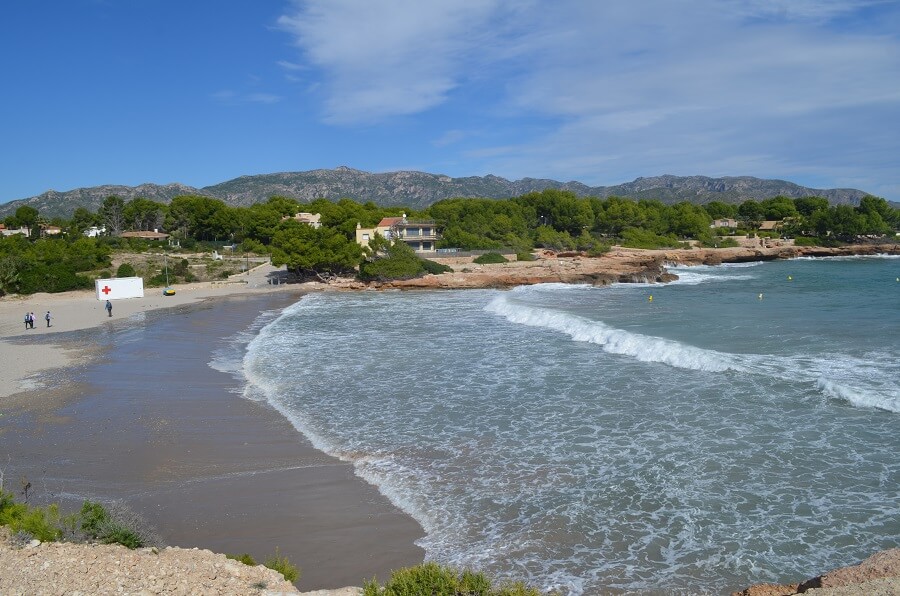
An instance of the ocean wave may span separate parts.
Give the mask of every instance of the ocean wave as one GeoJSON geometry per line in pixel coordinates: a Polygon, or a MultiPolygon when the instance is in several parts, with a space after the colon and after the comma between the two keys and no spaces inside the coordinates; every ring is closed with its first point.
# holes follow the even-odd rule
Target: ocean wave
{"type": "Polygon", "coordinates": [[[721,372],[729,370],[740,371],[746,370],[734,355],[699,348],[668,339],[642,335],[611,327],[599,321],[594,321],[575,315],[517,304],[509,300],[504,294],[489,302],[485,309],[518,324],[549,329],[569,335],[574,341],[585,342],[599,345],[608,353],[629,356],[643,362],[657,362],[680,368],[713,372],[721,372]]]}
{"type": "Polygon", "coordinates": [[[869,388],[862,389],[830,379],[820,377],[816,382],[817,389],[827,397],[844,401],[858,407],[879,409],[900,414],[900,395],[896,394],[892,396],[874,392],[869,388]]]}
{"type": "Polygon", "coordinates": [[[567,313],[517,303],[506,295],[499,295],[486,306],[485,310],[501,316],[513,323],[555,331],[567,335],[574,341],[598,345],[607,353],[631,357],[640,362],[659,363],[682,369],[710,372],[732,371],[797,382],[814,384],[817,391],[829,398],[841,399],[859,407],[877,408],[900,413],[900,391],[890,375],[885,376],[885,371],[892,371],[891,355],[870,355],[859,357],[843,354],[832,354],[825,356],[800,355],[776,357],[759,354],[737,354],[701,348],[673,340],[640,334],[612,327],[604,323],[567,313]]]}

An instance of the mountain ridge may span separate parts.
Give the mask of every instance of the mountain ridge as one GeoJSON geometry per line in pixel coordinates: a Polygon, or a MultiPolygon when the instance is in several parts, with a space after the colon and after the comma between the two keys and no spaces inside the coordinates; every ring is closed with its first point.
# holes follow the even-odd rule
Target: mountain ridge
{"type": "Polygon", "coordinates": [[[168,204],[175,196],[190,194],[217,198],[233,206],[248,206],[279,194],[306,203],[319,198],[334,200],[349,198],[362,203],[371,201],[384,206],[404,206],[421,210],[439,200],[456,197],[502,199],[548,189],[568,190],[580,196],[618,196],[636,199],[657,199],[665,203],[685,201],[701,203],[717,200],[728,203],[738,203],[749,199],[760,200],[780,195],[796,198],[804,196],[822,196],[834,204],[856,204],[869,193],[856,189],[816,189],[777,179],[763,179],[749,176],[721,177],[665,175],[639,178],[619,185],[592,187],[577,181],[562,182],[550,179],[524,178],[513,181],[494,175],[458,177],[409,170],[380,173],[372,173],[343,166],[337,168],[240,176],[224,182],[200,188],[177,183],[159,184],[147,183],[135,186],[107,185],[79,188],[62,192],[51,190],[35,196],[0,204],[0,217],[11,215],[19,206],[28,205],[37,209],[46,217],[69,216],[80,206],[96,212],[105,198],[113,194],[127,201],[138,196],[168,204]]]}

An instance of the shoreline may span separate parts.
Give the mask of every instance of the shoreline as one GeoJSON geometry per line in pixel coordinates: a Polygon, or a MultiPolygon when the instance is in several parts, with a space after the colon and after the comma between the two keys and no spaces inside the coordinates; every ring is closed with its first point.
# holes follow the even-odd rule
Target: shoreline
{"type": "MultiPolygon", "coordinates": [[[[175,523],[178,544],[232,552],[226,527],[236,524],[259,547],[264,543],[273,548],[278,542],[263,539],[256,533],[287,537],[291,528],[305,522],[317,538],[298,540],[315,543],[303,560],[282,546],[280,551],[305,571],[299,583],[305,590],[361,583],[368,575],[355,573],[370,564],[387,571],[387,560],[394,556],[414,564],[422,559],[411,517],[393,507],[347,519],[361,501],[366,508],[387,498],[354,474],[351,466],[314,449],[292,424],[270,406],[229,395],[225,411],[205,397],[204,405],[171,403],[194,424],[206,425],[207,447],[198,446],[191,437],[195,430],[161,411],[129,427],[124,409],[116,419],[123,426],[157,437],[141,457],[143,481],[155,483],[157,490],[142,495],[138,485],[122,487],[112,478],[99,479],[97,496],[127,498],[161,528],[175,523]],[[277,513],[292,496],[309,491],[313,485],[312,508],[331,502],[339,509],[319,520],[302,517],[287,524],[277,513]],[[227,465],[218,461],[216,474],[198,474],[203,465],[183,458],[172,446],[186,446],[206,464],[224,454],[243,462],[240,470],[224,471],[227,465]],[[350,554],[332,544],[361,529],[368,535],[350,554]],[[258,507],[259,485],[280,487],[271,507],[258,507]],[[212,434],[229,427],[242,442],[225,449],[212,434]],[[261,440],[237,426],[252,418],[258,432],[274,432],[274,443],[261,440]],[[272,456],[282,463],[259,470],[249,463],[248,454],[272,456]],[[184,491],[159,479],[172,476],[191,480],[184,491]],[[304,464],[296,465],[296,443],[302,445],[304,464]],[[392,539],[393,551],[383,554],[383,541],[392,539]],[[218,498],[213,514],[207,513],[207,503],[218,498]],[[340,493],[348,480],[352,485],[347,496],[340,493]],[[387,533],[372,524],[387,521],[387,533]]],[[[791,258],[900,254],[900,244],[833,249],[809,248],[656,250],[616,249],[598,258],[562,255],[531,262],[459,267],[469,269],[420,279],[356,287],[353,282],[266,285],[264,276],[255,282],[176,285],[176,296],[155,295],[115,302],[111,321],[92,291],[0,298],[0,360],[11,365],[0,381],[0,437],[13,438],[18,431],[35,435],[17,447],[20,457],[33,459],[32,479],[43,464],[70,466],[73,455],[88,455],[86,462],[73,466],[90,478],[92,466],[108,464],[91,453],[101,445],[112,450],[125,448],[131,458],[135,449],[127,435],[103,441],[95,421],[78,420],[87,412],[102,413],[107,406],[89,395],[100,382],[94,376],[85,380],[82,370],[95,370],[114,347],[110,342],[128,326],[149,326],[147,320],[176,319],[188,324],[205,311],[225,312],[229,303],[243,303],[258,316],[262,311],[247,299],[286,304],[308,292],[330,290],[502,288],[548,282],[607,284],[640,281],[669,281],[666,264],[706,265],[791,258]],[[26,331],[21,320],[26,309],[35,311],[35,329],[26,331]],[[47,329],[40,317],[47,308],[54,313],[53,326],[47,329]],[[50,376],[50,390],[41,384],[39,374],[50,376]],[[107,338],[106,346],[92,342],[98,335],[107,338]],[[79,385],[67,389],[59,386],[73,381],[79,385]],[[52,438],[55,454],[44,445],[52,438]],[[78,426],[88,434],[72,432],[78,426]],[[63,429],[61,442],[55,435],[63,429]]],[[[227,374],[213,370],[203,361],[204,371],[184,374],[204,387],[208,377],[227,374]]],[[[80,487],[73,473],[49,481],[80,487]]],[[[146,400],[153,392],[145,386],[139,393],[146,400]]],[[[127,468],[122,459],[114,468],[121,473],[127,468]]],[[[138,398],[131,399],[131,408],[140,408],[138,398]]],[[[82,494],[68,489],[60,493],[82,494]]]]}
{"type": "Polygon", "coordinates": [[[413,543],[423,535],[418,522],[392,505],[376,488],[354,474],[352,465],[319,451],[267,402],[252,401],[238,394],[241,384],[230,374],[208,366],[217,351],[269,311],[277,312],[296,301],[296,292],[267,293],[205,301],[175,310],[158,310],[110,332],[104,328],[57,335],[63,346],[76,349],[92,340],[103,355],[82,366],[59,369],[57,386],[46,392],[27,391],[17,403],[1,400],[0,434],[5,450],[0,455],[8,479],[26,477],[33,484],[32,500],[60,503],[66,509],[79,507],[83,499],[122,499],[150,522],[170,545],[238,554],[248,552],[259,561],[272,557],[276,548],[301,569],[300,589],[317,589],[356,585],[375,575],[384,580],[392,569],[421,563],[425,553],[413,543]]]}

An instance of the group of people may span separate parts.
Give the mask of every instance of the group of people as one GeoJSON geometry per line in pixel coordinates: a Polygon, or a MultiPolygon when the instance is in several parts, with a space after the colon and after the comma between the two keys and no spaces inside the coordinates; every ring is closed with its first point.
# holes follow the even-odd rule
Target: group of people
{"type": "MultiPolygon", "coordinates": [[[[24,319],[25,327],[26,330],[34,328],[35,316],[33,312],[26,312],[24,319]]],[[[51,323],[52,317],[49,309],[44,316],[45,321],[48,328],[52,326],[51,323]]],[[[107,312],[109,317],[112,317],[112,303],[108,300],[107,300],[104,307],[107,312]]]]}
{"type": "MultiPolygon", "coordinates": [[[[35,321],[35,316],[33,312],[26,312],[24,321],[25,323],[25,329],[33,329],[35,321]]],[[[51,319],[52,319],[50,311],[47,311],[44,317],[47,327],[51,327],[51,319]]]]}

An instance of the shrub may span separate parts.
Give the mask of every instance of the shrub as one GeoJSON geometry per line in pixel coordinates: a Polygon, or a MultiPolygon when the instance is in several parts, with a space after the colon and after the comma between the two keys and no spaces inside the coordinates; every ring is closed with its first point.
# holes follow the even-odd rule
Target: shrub
{"type": "Polygon", "coordinates": [[[431,274],[437,274],[449,272],[454,270],[449,266],[426,259],[421,259],[424,268],[426,273],[431,274]]]}
{"type": "Polygon", "coordinates": [[[532,253],[528,252],[518,252],[516,256],[518,261],[535,261],[536,257],[532,253]]]}
{"type": "Polygon", "coordinates": [[[277,548],[274,556],[264,562],[264,566],[278,572],[288,581],[293,583],[299,579],[300,575],[300,571],[295,565],[291,564],[287,558],[280,556],[277,548]]]}
{"type": "Polygon", "coordinates": [[[649,230],[636,228],[630,228],[622,231],[623,246],[631,248],[647,249],[670,248],[678,248],[683,245],[673,235],[663,236],[657,234],[649,230]]]}
{"type": "Polygon", "coordinates": [[[256,566],[257,564],[256,560],[250,555],[246,553],[238,555],[230,554],[226,554],[226,558],[237,561],[249,566],[256,566]]]}
{"type": "Polygon", "coordinates": [[[136,276],[136,272],[133,266],[129,263],[122,263],[118,268],[116,272],[116,278],[134,277],[136,276]]]}
{"type": "Polygon", "coordinates": [[[803,237],[799,236],[794,239],[794,244],[797,246],[819,246],[819,239],[814,237],[803,237]]]}
{"type": "Polygon", "coordinates": [[[63,534],[60,528],[61,520],[57,505],[51,505],[46,508],[33,507],[23,503],[15,503],[13,493],[0,492],[0,525],[8,526],[12,533],[24,533],[43,541],[55,541],[63,534]]]}
{"type": "Polygon", "coordinates": [[[80,512],[61,518],[57,504],[52,504],[46,507],[32,507],[25,503],[16,503],[12,494],[0,491],[0,525],[10,526],[11,533],[31,536],[42,541],[66,540],[76,542],[97,541],[109,544],[121,544],[131,549],[163,543],[143,519],[119,502],[110,503],[108,508],[99,503],[85,501],[80,512]]]}
{"type": "Polygon", "coordinates": [[[430,562],[394,571],[386,584],[381,588],[375,579],[364,582],[364,596],[393,596],[426,594],[433,596],[458,596],[462,595],[483,596],[539,596],[539,592],[533,588],[529,588],[521,582],[506,583],[496,586],[483,574],[466,570],[461,572],[430,562]]]}
{"type": "Polygon", "coordinates": [[[404,242],[398,241],[387,247],[385,256],[376,256],[371,260],[363,261],[359,267],[359,278],[364,281],[386,281],[404,279],[410,279],[421,276],[426,270],[422,259],[417,256],[412,248],[404,242]]]}
{"type": "Polygon", "coordinates": [[[120,544],[132,549],[148,546],[160,545],[162,541],[140,516],[133,512],[122,503],[117,501],[112,502],[105,506],[99,503],[89,501],[85,501],[80,512],[76,517],[79,522],[80,535],[74,536],[83,540],[98,541],[107,544],[120,544]]]}
{"type": "Polygon", "coordinates": [[[165,286],[167,282],[167,277],[164,273],[160,273],[149,278],[145,280],[145,284],[149,287],[158,287],[165,286]]]}
{"type": "Polygon", "coordinates": [[[472,262],[479,264],[489,264],[506,263],[509,261],[504,256],[498,253],[494,252],[489,252],[475,258],[472,262]]]}

